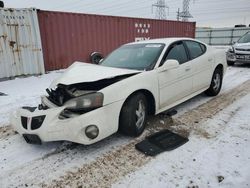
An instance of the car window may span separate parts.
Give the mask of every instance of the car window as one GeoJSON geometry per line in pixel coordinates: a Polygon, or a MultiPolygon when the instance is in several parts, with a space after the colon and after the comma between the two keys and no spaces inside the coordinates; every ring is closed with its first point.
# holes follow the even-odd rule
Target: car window
{"type": "Polygon", "coordinates": [[[247,33],[241,37],[238,41],[238,43],[246,43],[250,42],[250,32],[247,33]]]}
{"type": "Polygon", "coordinates": [[[206,46],[205,45],[200,43],[200,46],[204,54],[206,51],[206,46]]]}
{"type": "Polygon", "coordinates": [[[104,59],[101,63],[102,66],[106,66],[119,68],[123,68],[141,70],[148,70],[148,66],[149,67],[157,61],[161,53],[165,46],[164,44],[158,43],[144,43],[142,44],[134,44],[124,45],[121,47],[112,52],[108,57],[104,59]]]}
{"type": "Polygon", "coordinates": [[[203,47],[201,46],[202,44],[199,43],[194,41],[185,41],[185,43],[189,51],[190,57],[192,59],[196,58],[202,55],[205,51],[206,50],[201,48],[203,48],[205,47],[203,44],[203,47]]]}
{"type": "Polygon", "coordinates": [[[184,46],[182,42],[178,43],[177,43],[171,46],[169,50],[165,60],[172,59],[176,60],[181,64],[187,62],[188,60],[187,54],[184,46]]]}

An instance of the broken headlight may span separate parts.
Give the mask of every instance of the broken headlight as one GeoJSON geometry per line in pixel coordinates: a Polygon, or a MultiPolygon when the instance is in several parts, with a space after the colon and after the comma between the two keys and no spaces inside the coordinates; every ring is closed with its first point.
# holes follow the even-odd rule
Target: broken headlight
{"type": "Polygon", "coordinates": [[[74,98],[66,102],[64,105],[65,106],[67,110],[78,112],[85,112],[101,107],[103,104],[103,94],[99,92],[95,92],[97,93],[93,93],[89,94],[74,98]]]}

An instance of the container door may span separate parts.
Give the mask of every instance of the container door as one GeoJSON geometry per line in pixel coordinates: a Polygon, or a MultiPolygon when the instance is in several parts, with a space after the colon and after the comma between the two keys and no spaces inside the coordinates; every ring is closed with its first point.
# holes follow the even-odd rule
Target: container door
{"type": "Polygon", "coordinates": [[[0,9],[0,78],[17,76],[19,75],[40,74],[44,73],[44,65],[42,51],[40,34],[39,29],[37,17],[36,10],[30,9],[0,9]]]}

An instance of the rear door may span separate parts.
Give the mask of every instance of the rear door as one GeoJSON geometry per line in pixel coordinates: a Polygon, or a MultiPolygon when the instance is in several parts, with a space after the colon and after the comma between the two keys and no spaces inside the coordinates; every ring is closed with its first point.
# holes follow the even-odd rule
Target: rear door
{"type": "Polygon", "coordinates": [[[192,65],[189,61],[188,55],[185,47],[182,41],[177,41],[179,42],[174,43],[169,47],[164,56],[162,60],[162,64],[160,66],[168,59],[173,59],[177,60],[180,64],[180,66],[176,69],[168,70],[164,72],[159,72],[158,75],[159,88],[160,98],[160,108],[163,108],[170,105],[179,100],[189,95],[192,91],[192,65]]]}
{"type": "Polygon", "coordinates": [[[211,71],[212,67],[213,60],[214,60],[212,56],[206,53],[206,46],[203,44],[195,41],[187,40],[183,42],[186,46],[188,50],[190,59],[190,63],[192,64],[193,68],[193,93],[197,92],[198,91],[207,87],[209,87],[211,80],[212,74],[211,76],[212,69],[211,71]]]}

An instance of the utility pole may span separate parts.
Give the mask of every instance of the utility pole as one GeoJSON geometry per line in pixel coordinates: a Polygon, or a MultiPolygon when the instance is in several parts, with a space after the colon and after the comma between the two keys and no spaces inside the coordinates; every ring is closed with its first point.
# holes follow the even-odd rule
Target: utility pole
{"type": "Polygon", "coordinates": [[[180,8],[178,8],[177,15],[177,21],[181,20],[180,19],[180,8]]]}
{"type": "Polygon", "coordinates": [[[183,0],[183,7],[182,11],[179,15],[182,19],[182,21],[188,21],[188,19],[194,17],[190,14],[189,10],[189,6],[190,0],[183,0]]]}
{"type": "Polygon", "coordinates": [[[156,0],[158,1],[154,4],[152,4],[152,11],[153,13],[153,8],[156,7],[155,17],[158,19],[164,20],[167,19],[166,13],[166,9],[170,10],[169,9],[169,8],[166,3],[165,0],[156,0]]]}

